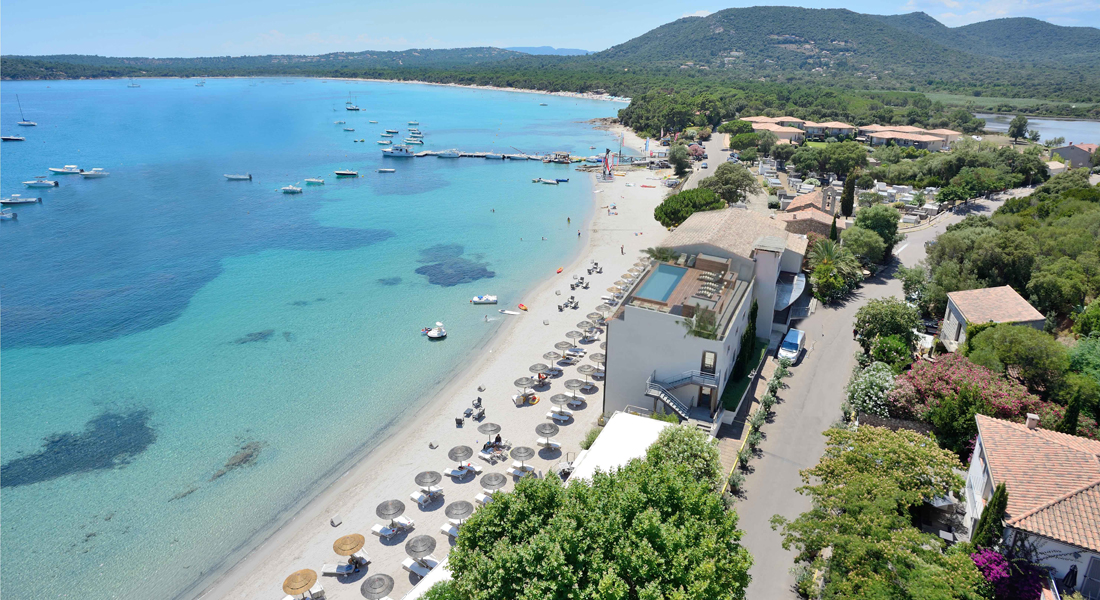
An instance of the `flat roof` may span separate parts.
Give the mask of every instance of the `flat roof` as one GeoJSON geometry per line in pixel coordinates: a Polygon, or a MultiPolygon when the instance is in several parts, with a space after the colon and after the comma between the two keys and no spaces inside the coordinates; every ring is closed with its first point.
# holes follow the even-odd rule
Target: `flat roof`
{"type": "Polygon", "coordinates": [[[608,472],[623,467],[632,459],[644,458],[647,450],[657,439],[662,430],[673,425],[672,423],[622,412],[618,412],[613,415],[590,448],[582,453],[574,463],[574,468],[569,480],[582,479],[591,480],[596,471],[608,472]]]}

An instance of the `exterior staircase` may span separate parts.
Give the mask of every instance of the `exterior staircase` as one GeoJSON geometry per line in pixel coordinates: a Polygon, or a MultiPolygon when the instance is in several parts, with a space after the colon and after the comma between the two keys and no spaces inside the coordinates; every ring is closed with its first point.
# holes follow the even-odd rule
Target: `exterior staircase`
{"type": "Polygon", "coordinates": [[[690,420],[690,409],[674,396],[669,390],[688,385],[699,385],[718,388],[718,375],[698,371],[687,371],[669,381],[660,381],[656,379],[655,372],[650,376],[646,383],[646,396],[659,400],[671,409],[685,421],[690,420]]]}

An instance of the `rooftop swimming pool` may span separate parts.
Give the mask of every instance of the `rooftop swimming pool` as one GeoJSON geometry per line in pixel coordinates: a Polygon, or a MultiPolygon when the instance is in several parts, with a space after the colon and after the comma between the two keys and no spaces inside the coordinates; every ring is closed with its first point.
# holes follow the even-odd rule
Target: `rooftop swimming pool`
{"type": "Polygon", "coordinates": [[[634,294],[635,297],[659,302],[666,302],[675,288],[687,272],[687,268],[664,264],[659,264],[634,294]]]}

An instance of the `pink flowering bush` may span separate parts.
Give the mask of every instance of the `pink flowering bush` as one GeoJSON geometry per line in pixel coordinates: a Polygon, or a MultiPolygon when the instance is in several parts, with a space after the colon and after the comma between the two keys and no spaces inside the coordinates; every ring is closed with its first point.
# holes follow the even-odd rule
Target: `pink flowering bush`
{"type": "Polygon", "coordinates": [[[955,353],[940,356],[935,363],[919,361],[908,371],[898,377],[895,386],[886,398],[891,417],[924,420],[931,409],[935,408],[944,397],[956,397],[961,389],[972,389],[980,393],[989,410],[987,415],[1008,420],[1018,420],[1029,412],[1035,412],[1043,404],[1039,398],[1029,393],[1024,386],[1006,379],[1003,375],[969,361],[966,357],[955,353]]]}
{"type": "MultiPolygon", "coordinates": [[[[1053,430],[1062,420],[1066,411],[1066,407],[1052,402],[1042,402],[1035,412],[1040,418],[1040,426],[1045,429],[1049,429],[1053,430]]],[[[1100,439],[1100,429],[1095,421],[1086,414],[1081,413],[1078,418],[1077,436],[1093,439],[1100,439]]]]}
{"type": "Polygon", "coordinates": [[[1042,592],[1042,582],[1044,578],[1044,572],[1041,568],[1022,560],[1010,561],[1003,555],[993,550],[983,549],[970,556],[992,590],[995,600],[1038,600],[1042,592]]]}

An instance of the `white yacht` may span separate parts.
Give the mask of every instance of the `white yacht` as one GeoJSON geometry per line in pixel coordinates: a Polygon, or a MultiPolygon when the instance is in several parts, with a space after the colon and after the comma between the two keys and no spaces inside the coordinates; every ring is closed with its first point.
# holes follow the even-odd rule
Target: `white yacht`
{"type": "Polygon", "coordinates": [[[90,171],[82,171],[80,174],[85,178],[101,178],[109,176],[110,174],[109,172],[105,171],[101,168],[94,168],[90,171]]]}
{"type": "Polygon", "coordinates": [[[294,185],[289,185],[281,188],[282,193],[287,194],[301,194],[303,190],[299,187],[295,187],[294,185]]]}
{"type": "Polygon", "coordinates": [[[392,138],[393,136],[393,134],[389,133],[382,133],[384,134],[380,134],[380,137],[388,138],[392,138]]]}
{"type": "Polygon", "coordinates": [[[380,168],[376,170],[379,173],[394,173],[396,169],[390,168],[380,168]]]}
{"type": "Polygon", "coordinates": [[[357,106],[352,104],[346,105],[346,110],[351,111],[358,111],[362,110],[357,106]]]}
{"type": "Polygon", "coordinates": [[[134,78],[130,78],[130,81],[127,87],[130,88],[141,88],[140,84],[135,83],[133,79],[134,78]]]}
{"type": "Polygon", "coordinates": [[[47,188],[58,187],[59,183],[56,181],[47,180],[45,176],[37,176],[34,180],[22,182],[27,188],[47,188]]]}
{"type": "Polygon", "coordinates": [[[41,198],[25,198],[18,194],[14,194],[7,198],[0,198],[0,204],[11,205],[37,203],[41,203],[41,198]]]}
{"type": "Polygon", "coordinates": [[[385,132],[387,133],[394,134],[399,133],[399,130],[393,129],[386,129],[385,132]]]}
{"type": "Polygon", "coordinates": [[[369,123],[373,124],[377,124],[379,122],[375,120],[370,120],[369,123]]]}
{"type": "Polygon", "coordinates": [[[23,115],[21,107],[21,103],[17,93],[17,104],[18,104],[21,116],[21,120],[17,124],[20,126],[30,127],[33,126],[37,126],[36,122],[26,120],[23,115]]]}
{"type": "Polygon", "coordinates": [[[64,167],[58,168],[49,168],[49,171],[56,174],[81,174],[81,169],[76,165],[65,165],[64,167]]]}
{"type": "Polygon", "coordinates": [[[383,157],[412,157],[415,155],[408,146],[400,145],[396,145],[391,148],[382,149],[383,157]]]}
{"type": "Polygon", "coordinates": [[[198,83],[195,84],[195,87],[204,87],[205,85],[205,79],[201,79],[198,83]]]}
{"type": "Polygon", "coordinates": [[[388,145],[392,144],[392,141],[390,140],[378,140],[377,143],[380,144],[384,145],[388,145]]]}
{"type": "Polygon", "coordinates": [[[358,177],[358,172],[353,170],[337,170],[334,174],[338,177],[358,177]]]}
{"type": "Polygon", "coordinates": [[[0,136],[0,141],[8,142],[17,141],[25,141],[25,137],[19,136],[7,135],[9,136],[0,136]]]}
{"type": "Polygon", "coordinates": [[[335,120],[334,124],[341,125],[346,124],[346,121],[340,120],[336,121],[335,120]]]}
{"type": "Polygon", "coordinates": [[[460,152],[456,149],[451,149],[436,153],[436,157],[437,156],[441,158],[460,158],[460,152]]]}
{"type": "Polygon", "coordinates": [[[471,301],[472,304],[497,304],[497,296],[493,295],[480,295],[472,298],[471,301]]]}
{"type": "Polygon", "coordinates": [[[412,126],[416,126],[420,124],[419,123],[418,121],[408,121],[408,125],[412,126]]]}
{"type": "Polygon", "coordinates": [[[319,177],[315,177],[313,178],[307,178],[304,180],[306,184],[313,185],[324,185],[324,179],[319,177]]]}
{"type": "Polygon", "coordinates": [[[251,174],[224,174],[223,176],[230,181],[251,181],[252,177],[251,174]]]}
{"type": "Polygon", "coordinates": [[[436,322],[436,323],[434,328],[426,328],[422,331],[431,339],[442,339],[446,337],[447,333],[443,326],[442,322],[436,322]]]}
{"type": "Polygon", "coordinates": [[[410,132],[409,137],[412,138],[416,139],[420,139],[424,138],[422,133],[415,132],[417,133],[410,132]]]}
{"type": "Polygon", "coordinates": [[[407,138],[403,140],[405,144],[409,144],[422,145],[425,143],[422,139],[411,138],[407,138]]]}
{"type": "Polygon", "coordinates": [[[353,128],[345,127],[342,129],[346,132],[353,132],[356,130],[353,128]]]}

